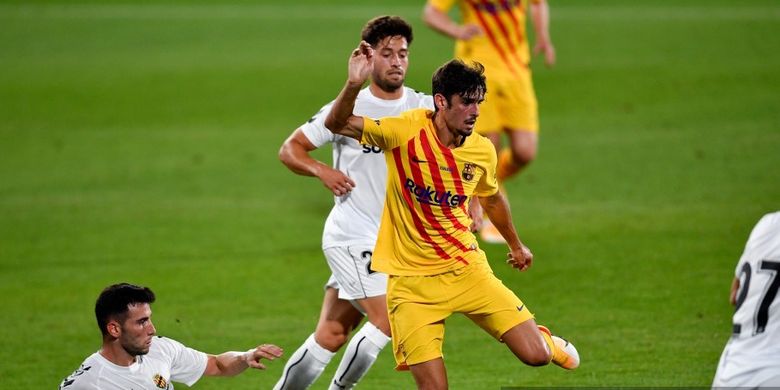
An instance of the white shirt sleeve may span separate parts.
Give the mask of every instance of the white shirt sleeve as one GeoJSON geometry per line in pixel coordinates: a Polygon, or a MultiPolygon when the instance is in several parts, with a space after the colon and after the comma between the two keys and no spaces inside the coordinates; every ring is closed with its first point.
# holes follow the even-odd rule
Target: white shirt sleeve
{"type": "Polygon", "coordinates": [[[187,347],[177,341],[164,337],[158,339],[162,350],[163,348],[171,359],[171,381],[178,382],[191,386],[199,380],[205,371],[207,363],[207,354],[187,347]]]}
{"type": "Polygon", "coordinates": [[[300,126],[300,128],[304,134],[314,146],[318,148],[328,143],[334,142],[336,135],[329,130],[324,125],[324,121],[331,109],[333,102],[331,102],[323,107],[307,122],[300,126]]]}
{"type": "MultiPolygon", "coordinates": [[[[93,367],[83,365],[73,373],[62,381],[58,389],[61,390],[100,390],[97,384],[95,378],[100,376],[91,376],[89,372],[93,367]]],[[[99,370],[98,366],[93,369],[99,370]]]]}
{"type": "Polygon", "coordinates": [[[426,108],[431,110],[435,110],[435,105],[432,96],[421,93],[419,94],[422,95],[420,103],[420,107],[422,108],[426,108]]]}

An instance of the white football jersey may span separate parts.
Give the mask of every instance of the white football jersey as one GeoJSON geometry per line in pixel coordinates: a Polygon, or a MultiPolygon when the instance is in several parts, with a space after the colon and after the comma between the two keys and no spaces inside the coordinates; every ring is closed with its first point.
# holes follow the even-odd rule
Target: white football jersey
{"type": "MultiPolygon", "coordinates": [[[[384,151],[375,146],[360,144],[357,140],[330,132],[324,125],[324,120],[332,106],[333,101],[325,106],[313,117],[301,127],[303,133],[316,148],[332,142],[333,167],[343,172],[355,182],[355,186],[349,194],[335,198],[335,204],[326,221],[323,233],[322,244],[323,249],[338,246],[366,245],[371,247],[375,244],[385,197],[387,174],[384,151]]],[[[354,109],[356,115],[374,118],[394,116],[411,109],[420,108],[433,109],[433,98],[404,86],[402,98],[394,100],[384,100],[373,95],[368,88],[362,89],[357,97],[354,109]]]]}
{"type": "Polygon", "coordinates": [[[775,378],[780,379],[780,297],[778,291],[780,287],[780,212],[766,214],[756,225],[750,235],[743,254],[739,261],[735,270],[735,276],[740,280],[735,311],[733,318],[733,333],[723,352],[713,386],[757,386],[762,385],[761,379],[775,378]],[[739,378],[744,378],[748,382],[743,382],[739,378]]]}
{"type": "Polygon", "coordinates": [[[114,364],[105,358],[97,352],[88,357],[74,373],[62,381],[59,390],[124,390],[128,389],[145,390],[174,389],[172,381],[179,382],[191,386],[200,379],[205,370],[207,362],[207,355],[202,352],[189,348],[174,340],[156,335],[152,341],[148,354],[138,356],[135,363],[127,367],[114,364]]]}

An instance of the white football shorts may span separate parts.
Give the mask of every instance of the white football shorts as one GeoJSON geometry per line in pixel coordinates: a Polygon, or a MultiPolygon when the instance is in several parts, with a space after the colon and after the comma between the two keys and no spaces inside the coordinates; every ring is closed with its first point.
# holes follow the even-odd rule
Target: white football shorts
{"type": "Polygon", "coordinates": [[[387,287],[387,274],[370,270],[373,247],[366,247],[351,246],[347,247],[331,247],[323,250],[332,273],[325,287],[339,289],[338,298],[345,300],[353,300],[385,295],[387,287]]]}

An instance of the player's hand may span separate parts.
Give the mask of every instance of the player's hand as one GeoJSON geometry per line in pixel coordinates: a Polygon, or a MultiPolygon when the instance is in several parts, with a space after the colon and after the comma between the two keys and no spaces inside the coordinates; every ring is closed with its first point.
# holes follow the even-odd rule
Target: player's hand
{"type": "Polygon", "coordinates": [[[476,36],[479,36],[483,34],[483,30],[480,26],[473,24],[465,24],[461,26],[456,30],[455,37],[457,39],[466,41],[476,36]]]}
{"type": "Polygon", "coordinates": [[[527,270],[531,266],[533,259],[533,255],[530,250],[527,246],[521,244],[520,248],[513,249],[508,253],[508,257],[507,264],[511,265],[513,268],[517,269],[521,272],[527,270]]]}
{"type": "Polygon", "coordinates": [[[246,361],[249,366],[258,369],[266,369],[265,365],[261,363],[261,359],[273,360],[282,356],[283,350],[278,346],[271,344],[263,344],[246,352],[244,356],[246,361]]]}
{"type": "Polygon", "coordinates": [[[484,221],[483,214],[483,210],[478,200],[479,199],[473,199],[469,205],[468,213],[472,220],[472,223],[469,229],[473,232],[477,232],[482,228],[484,221]]]}
{"type": "Polygon", "coordinates": [[[547,67],[551,67],[555,64],[556,60],[556,55],[554,46],[549,39],[537,39],[534,49],[534,55],[544,54],[544,62],[547,67]]]}
{"type": "Polygon", "coordinates": [[[348,81],[350,84],[363,85],[370,75],[373,69],[373,61],[374,51],[370,44],[365,41],[361,41],[359,45],[352,53],[349,60],[348,75],[348,81]]]}
{"type": "Polygon", "coordinates": [[[339,170],[328,167],[324,167],[318,176],[322,183],[327,188],[336,196],[342,196],[348,194],[356,185],[352,179],[339,170]]]}

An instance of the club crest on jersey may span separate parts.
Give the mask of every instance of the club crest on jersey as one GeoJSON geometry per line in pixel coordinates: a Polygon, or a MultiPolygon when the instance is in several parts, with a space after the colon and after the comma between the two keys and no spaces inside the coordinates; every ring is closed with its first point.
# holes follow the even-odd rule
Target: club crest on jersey
{"type": "Polygon", "coordinates": [[[461,174],[462,178],[467,181],[471,181],[474,177],[476,170],[476,165],[472,163],[465,163],[464,167],[461,174]]]}
{"type": "Polygon", "coordinates": [[[417,184],[411,179],[407,178],[404,187],[412,194],[413,194],[418,202],[441,207],[447,206],[454,208],[459,206],[464,203],[468,198],[468,196],[459,194],[454,194],[450,191],[442,192],[436,190],[428,186],[417,184]]]}
{"type": "Polygon", "coordinates": [[[157,387],[161,389],[165,389],[168,387],[168,383],[166,379],[159,374],[155,374],[154,378],[153,376],[153,381],[156,386],[157,387]]]}

